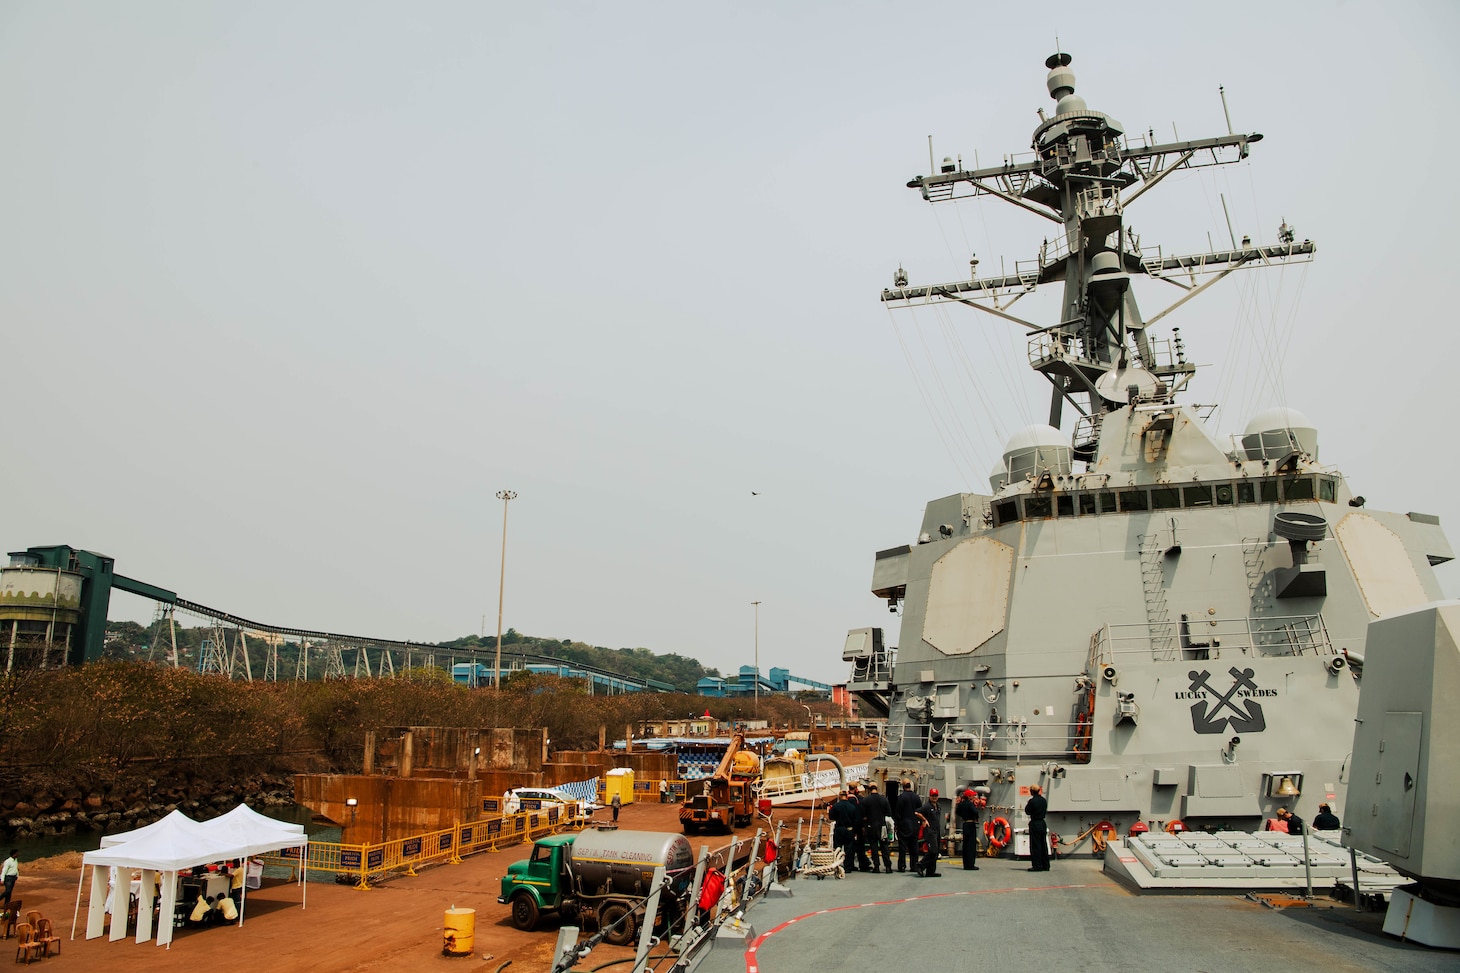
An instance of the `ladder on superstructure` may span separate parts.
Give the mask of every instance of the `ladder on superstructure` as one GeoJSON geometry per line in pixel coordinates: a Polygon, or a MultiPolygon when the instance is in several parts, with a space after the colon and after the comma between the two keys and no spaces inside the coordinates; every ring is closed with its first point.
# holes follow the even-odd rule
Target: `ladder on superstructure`
{"type": "Polygon", "coordinates": [[[1143,590],[1149,636],[1153,659],[1159,661],[1169,661],[1177,657],[1175,649],[1176,643],[1174,626],[1171,621],[1164,583],[1164,565],[1166,548],[1163,544],[1161,532],[1141,536],[1141,563],[1143,590]]]}

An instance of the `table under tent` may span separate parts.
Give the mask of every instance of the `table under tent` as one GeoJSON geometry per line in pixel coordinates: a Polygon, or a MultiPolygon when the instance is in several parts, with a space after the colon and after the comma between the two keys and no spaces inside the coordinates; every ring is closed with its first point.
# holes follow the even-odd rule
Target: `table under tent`
{"type": "MultiPolygon", "coordinates": [[[[132,831],[103,837],[100,848],[85,854],[78,887],[71,937],[75,936],[86,866],[92,867],[92,882],[84,938],[95,939],[107,931],[107,913],[111,914],[109,940],[118,941],[127,936],[130,884],[113,879],[118,870],[140,870],[135,941],[141,943],[153,938],[154,890],[160,885],[156,945],[169,945],[173,939],[179,872],[215,862],[238,859],[288,848],[299,848],[301,908],[307,896],[304,869],[308,841],[303,827],[263,816],[242,804],[231,812],[201,823],[176,810],[158,821],[132,831]]],[[[246,884],[239,910],[239,925],[244,921],[246,884]]]]}

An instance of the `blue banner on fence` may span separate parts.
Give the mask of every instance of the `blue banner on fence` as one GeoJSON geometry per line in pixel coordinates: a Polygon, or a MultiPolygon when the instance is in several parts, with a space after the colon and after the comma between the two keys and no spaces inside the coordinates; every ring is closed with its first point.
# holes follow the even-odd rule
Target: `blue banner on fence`
{"type": "Polygon", "coordinates": [[[502,830],[501,825],[502,823],[500,819],[489,821],[487,825],[487,833],[489,837],[499,836],[502,830]]]}
{"type": "Polygon", "coordinates": [[[402,856],[405,858],[415,857],[420,855],[422,847],[422,842],[420,838],[413,838],[402,843],[402,856]]]}
{"type": "Polygon", "coordinates": [[[493,798],[484,798],[482,801],[482,810],[485,812],[494,812],[498,811],[501,803],[499,799],[493,798]]]}
{"type": "Polygon", "coordinates": [[[453,835],[450,833],[445,833],[440,836],[439,843],[439,850],[445,850],[451,848],[453,843],[453,835]]]}
{"type": "Polygon", "coordinates": [[[349,869],[358,869],[361,862],[361,855],[359,851],[341,851],[340,856],[340,863],[342,868],[349,869]]]}
{"type": "Polygon", "coordinates": [[[384,849],[375,849],[368,852],[367,859],[367,868],[371,870],[376,870],[382,868],[384,861],[384,849]]]}
{"type": "Polygon", "coordinates": [[[463,827],[461,830],[461,840],[463,844],[470,842],[473,836],[473,827],[463,827]]]}

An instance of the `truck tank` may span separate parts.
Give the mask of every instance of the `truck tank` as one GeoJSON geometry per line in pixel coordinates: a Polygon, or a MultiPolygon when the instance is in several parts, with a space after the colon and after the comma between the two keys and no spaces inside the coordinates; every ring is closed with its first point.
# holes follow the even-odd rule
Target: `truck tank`
{"type": "Polygon", "coordinates": [[[754,753],[748,750],[741,750],[735,753],[730,773],[734,777],[755,777],[761,772],[761,763],[759,757],[754,753]]]}
{"type": "Polygon", "coordinates": [[[649,894],[654,867],[662,865],[669,873],[691,868],[695,865],[691,844],[682,834],[636,831],[604,830],[583,832],[574,840],[570,854],[570,865],[584,893],[594,895],[614,893],[639,896],[649,894]]]}

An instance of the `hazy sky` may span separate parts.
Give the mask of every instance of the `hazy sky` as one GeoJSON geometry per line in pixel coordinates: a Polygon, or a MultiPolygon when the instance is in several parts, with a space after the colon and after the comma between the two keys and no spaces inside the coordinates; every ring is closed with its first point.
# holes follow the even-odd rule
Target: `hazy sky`
{"type": "MultiPolygon", "coordinates": [[[[0,4],[0,373],[4,551],[63,542],[113,555],[118,572],[258,621],[429,642],[496,628],[503,487],[519,492],[508,521],[505,624],[528,634],[681,653],[726,670],[752,661],[757,598],[761,665],[840,682],[846,629],[897,622],[869,592],[874,551],[914,540],[926,501],[962,490],[980,490],[1008,435],[1046,413],[1048,392],[1015,328],[976,312],[888,312],[877,299],[901,261],[916,284],[964,278],[971,250],[987,272],[1035,255],[1049,224],[996,201],[931,208],[903,184],[928,169],[928,148],[985,164],[1028,150],[1057,33],[1090,106],[1163,140],[1225,133],[1218,85],[1224,85],[1234,128],[1266,134],[1247,163],[1172,178],[1130,209],[1144,246],[1189,253],[1225,242],[1224,198],[1237,234],[1272,243],[1283,218],[1320,248],[1312,266],[1235,275],[1170,317],[1203,370],[1190,399],[1223,404],[1217,430],[1236,433],[1255,409],[1283,400],[1316,420],[1322,452],[1377,509],[1436,513],[1460,545],[1454,418],[1457,127],[1453,124],[1460,11],[1453,3],[1233,3],[1140,11],[1081,3],[1043,21],[1005,3],[67,3],[0,4]]],[[[118,595],[112,616],[151,619],[151,603],[118,595]]],[[[1178,292],[1141,289],[1148,317],[1178,292]]],[[[1455,564],[1438,569],[1449,594],[1460,594],[1455,564]]],[[[1050,293],[1020,305],[1046,321],[1050,293]]]]}

